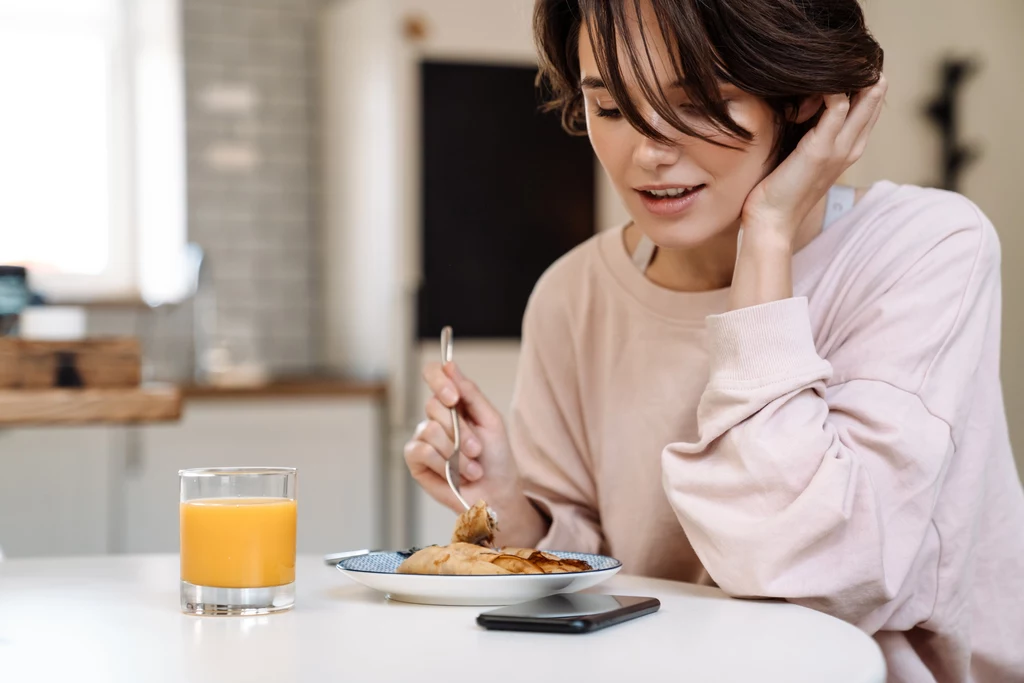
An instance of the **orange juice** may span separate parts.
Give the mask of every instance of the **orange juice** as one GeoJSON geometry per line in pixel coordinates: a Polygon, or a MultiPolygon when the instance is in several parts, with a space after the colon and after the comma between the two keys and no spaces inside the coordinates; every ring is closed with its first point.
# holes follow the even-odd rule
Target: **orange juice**
{"type": "Polygon", "coordinates": [[[192,500],[180,504],[180,533],[181,579],[194,585],[224,588],[262,588],[293,583],[295,575],[296,532],[296,501],[284,498],[218,498],[192,500]]]}

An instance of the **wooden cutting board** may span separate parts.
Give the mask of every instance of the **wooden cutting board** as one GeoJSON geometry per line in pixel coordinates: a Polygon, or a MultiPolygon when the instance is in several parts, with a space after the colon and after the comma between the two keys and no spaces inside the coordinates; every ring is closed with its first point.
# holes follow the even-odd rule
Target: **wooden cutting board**
{"type": "Polygon", "coordinates": [[[16,386],[18,383],[18,375],[17,362],[19,346],[17,340],[10,338],[0,337],[0,388],[7,388],[16,386]]]}
{"type": "Polygon", "coordinates": [[[11,339],[0,339],[0,387],[26,389],[69,388],[110,388],[137,387],[141,381],[141,348],[137,339],[119,337],[90,339],[78,341],[42,341],[11,339]]]}

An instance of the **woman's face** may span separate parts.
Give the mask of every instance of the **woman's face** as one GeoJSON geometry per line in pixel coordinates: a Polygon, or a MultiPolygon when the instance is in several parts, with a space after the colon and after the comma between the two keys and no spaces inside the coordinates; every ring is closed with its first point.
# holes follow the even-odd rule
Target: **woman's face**
{"type": "MultiPolygon", "coordinates": [[[[631,95],[647,121],[673,141],[668,145],[646,138],[620,116],[598,70],[594,52],[585,27],[580,30],[579,55],[588,133],[592,146],[638,228],[660,247],[671,249],[694,248],[727,231],[734,230],[747,195],[770,169],[768,163],[776,130],[775,114],[766,102],[725,83],[721,91],[734,121],[754,135],[749,143],[719,133],[716,137],[730,145],[732,149],[683,135],[663,122],[641,95],[635,79],[628,71],[623,74],[631,95]]],[[[654,61],[654,73],[645,75],[659,84],[671,103],[679,106],[682,119],[698,130],[711,132],[710,124],[687,112],[687,96],[683,88],[673,83],[677,80],[655,16],[648,16],[645,9],[644,30],[654,61]]],[[[629,64],[625,54],[618,63],[629,64]]],[[[635,44],[642,44],[638,33],[635,44]]]]}

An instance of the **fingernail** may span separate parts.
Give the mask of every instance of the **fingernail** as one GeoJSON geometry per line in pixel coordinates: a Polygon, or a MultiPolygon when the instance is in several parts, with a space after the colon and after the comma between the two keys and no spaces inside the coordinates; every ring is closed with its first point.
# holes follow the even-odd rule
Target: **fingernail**
{"type": "Polygon", "coordinates": [[[474,461],[468,461],[466,467],[466,472],[468,477],[472,480],[478,480],[483,474],[483,470],[481,465],[474,461]]]}
{"type": "Polygon", "coordinates": [[[446,386],[440,393],[440,397],[443,403],[448,406],[454,405],[458,401],[458,396],[455,390],[449,386],[446,386]]]}
{"type": "Polygon", "coordinates": [[[467,454],[475,456],[479,454],[481,450],[481,446],[479,441],[474,437],[469,437],[466,442],[466,450],[467,454]]]}

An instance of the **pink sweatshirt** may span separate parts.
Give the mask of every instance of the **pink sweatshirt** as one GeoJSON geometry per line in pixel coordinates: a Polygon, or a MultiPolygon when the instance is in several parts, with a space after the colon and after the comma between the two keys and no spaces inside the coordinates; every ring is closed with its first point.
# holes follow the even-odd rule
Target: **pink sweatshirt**
{"type": "Polygon", "coordinates": [[[1024,681],[1024,496],[1011,454],[999,379],[1000,255],[996,233],[978,208],[959,195],[881,181],[858,204],[794,257],[795,298],[726,313],[727,291],[680,293],[659,288],[638,272],[625,248],[622,228],[600,234],[558,261],[538,283],[524,319],[523,349],[510,429],[515,454],[532,498],[552,519],[543,547],[611,553],[632,573],[718,585],[732,595],[782,598],[835,615],[874,635],[887,657],[890,681],[1024,681]]]}

